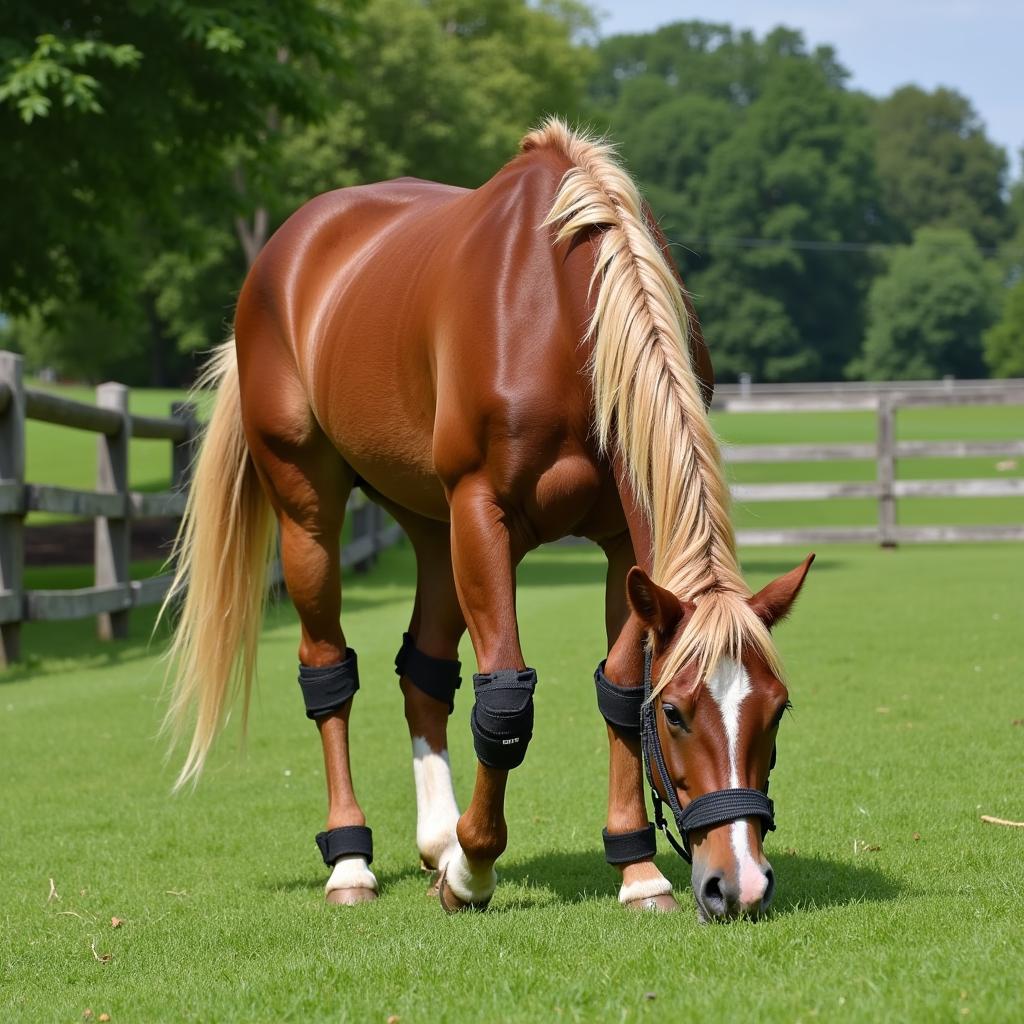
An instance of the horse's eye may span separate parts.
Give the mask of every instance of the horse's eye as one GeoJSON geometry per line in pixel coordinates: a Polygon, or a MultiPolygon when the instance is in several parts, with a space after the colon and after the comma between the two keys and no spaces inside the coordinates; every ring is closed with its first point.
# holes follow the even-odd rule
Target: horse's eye
{"type": "Polygon", "coordinates": [[[686,730],[686,725],[684,720],[677,708],[673,705],[666,703],[662,705],[663,713],[669,724],[675,727],[680,727],[686,730]]]}

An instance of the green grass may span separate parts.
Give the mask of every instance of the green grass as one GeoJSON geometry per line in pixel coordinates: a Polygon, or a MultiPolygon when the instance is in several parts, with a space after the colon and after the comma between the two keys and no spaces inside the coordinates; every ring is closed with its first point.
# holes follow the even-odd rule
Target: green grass
{"type": "MultiPolygon", "coordinates": [[[[1024,548],[995,545],[880,549],[836,546],[821,551],[793,619],[780,632],[795,708],[783,726],[772,784],[779,826],[766,845],[780,882],[775,911],[762,923],[698,927],[685,866],[664,847],[658,861],[675,883],[685,913],[662,918],[626,914],[615,903],[615,876],[600,855],[608,754],[590,677],[602,650],[602,559],[586,546],[537,552],[522,569],[519,602],[524,648],[539,672],[536,733],[526,764],[511,779],[508,803],[510,843],[490,912],[448,919],[425,897],[414,842],[414,799],[406,729],[391,665],[411,603],[412,560],[407,546],[388,553],[377,571],[346,586],[346,632],[360,653],[363,681],[353,716],[353,764],[357,788],[375,834],[382,899],[354,910],[327,907],[320,892],[325,873],[311,841],[325,810],[319,742],[303,714],[294,675],[297,628],[289,607],[273,610],[267,625],[247,756],[237,754],[237,733],[229,730],[197,792],[172,798],[158,726],[160,667],[145,642],[150,620],[139,614],[129,641],[100,648],[88,622],[25,627],[29,663],[0,677],[3,789],[0,805],[0,1006],[3,1021],[76,1021],[87,1007],[118,1022],[163,1021],[444,1021],[889,1020],[1019,1020],[1024,936],[1024,832],[980,823],[980,813],[1022,820],[1022,665],[1024,548]],[[61,899],[46,900],[52,877],[61,899]]],[[[465,803],[475,772],[468,723],[472,692],[462,687],[451,731],[456,791],[465,803]]],[[[748,550],[744,567],[755,586],[795,564],[802,550],[748,550]]]]}

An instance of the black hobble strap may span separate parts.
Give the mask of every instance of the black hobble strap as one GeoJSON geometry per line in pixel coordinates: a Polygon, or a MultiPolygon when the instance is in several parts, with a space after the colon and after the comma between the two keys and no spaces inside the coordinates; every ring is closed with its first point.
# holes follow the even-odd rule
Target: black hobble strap
{"type": "Polygon", "coordinates": [[[454,709],[454,694],[461,684],[461,661],[438,658],[425,654],[417,648],[412,635],[406,632],[403,636],[403,643],[395,659],[395,672],[399,677],[405,676],[420,690],[428,696],[447,704],[451,713],[454,709]]]}
{"type": "Polygon", "coordinates": [[[521,670],[500,670],[486,674],[475,674],[473,678],[476,699],[471,716],[471,726],[476,754],[480,762],[492,768],[511,769],[519,766],[525,758],[526,750],[532,736],[534,716],[533,697],[538,677],[533,669],[528,668],[521,670]]]}
{"type": "Polygon", "coordinates": [[[642,685],[631,687],[620,686],[609,679],[604,672],[606,661],[602,660],[595,672],[594,676],[598,707],[606,722],[622,733],[633,736],[639,736],[641,731],[641,716],[644,699],[644,691],[642,685]]]}
{"type": "Polygon", "coordinates": [[[348,655],[344,661],[334,665],[323,667],[311,667],[300,664],[298,680],[302,691],[308,718],[315,720],[330,714],[337,710],[350,700],[359,688],[357,656],[353,648],[348,648],[348,655]]]}
{"type": "Polygon", "coordinates": [[[602,832],[606,862],[612,865],[626,864],[653,858],[656,853],[656,832],[654,823],[649,823],[644,828],[629,832],[612,834],[605,828],[602,832]]]}
{"type": "Polygon", "coordinates": [[[346,856],[362,856],[369,865],[373,859],[373,851],[372,830],[365,826],[343,826],[316,834],[316,842],[326,866],[330,867],[340,858],[346,856]]]}

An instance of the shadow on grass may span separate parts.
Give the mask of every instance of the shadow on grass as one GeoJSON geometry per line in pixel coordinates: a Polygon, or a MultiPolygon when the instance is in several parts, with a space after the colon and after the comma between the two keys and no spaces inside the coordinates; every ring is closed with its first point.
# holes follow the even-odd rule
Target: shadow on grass
{"type": "MultiPolygon", "coordinates": [[[[612,898],[618,889],[618,874],[604,863],[599,850],[592,852],[554,852],[505,864],[498,862],[499,886],[490,914],[528,911],[558,904],[579,904],[612,898]]],[[[870,865],[778,852],[770,857],[779,881],[779,890],[772,909],[772,917],[860,903],[879,903],[894,900],[904,891],[896,880],[870,865]]],[[[262,886],[270,892],[321,893],[325,881],[315,869],[306,875],[267,881],[262,886]]],[[[426,898],[430,875],[413,865],[377,873],[383,894],[393,885],[419,880],[426,898]]],[[[667,865],[677,894],[683,897],[685,908],[690,875],[681,865],[667,865]]]]}
{"type": "MultiPolygon", "coordinates": [[[[769,850],[768,854],[778,881],[778,894],[773,905],[773,914],[778,915],[864,902],[887,902],[898,898],[903,891],[898,881],[871,865],[769,850]]],[[[551,895],[563,903],[581,903],[614,892],[618,885],[616,872],[603,863],[600,851],[589,853],[552,852],[499,867],[499,878],[528,889],[536,889],[537,899],[517,900],[514,909],[551,903],[551,895]]],[[[663,856],[659,862],[672,881],[677,893],[689,889],[689,873],[682,864],[669,864],[663,856]]]]}
{"type": "MultiPolygon", "coordinates": [[[[328,871],[314,865],[308,874],[289,878],[265,881],[262,886],[265,890],[273,892],[322,892],[328,871]]],[[[374,869],[382,894],[391,886],[412,880],[420,880],[425,895],[430,883],[430,873],[412,864],[396,869],[382,870],[374,869]]]]}

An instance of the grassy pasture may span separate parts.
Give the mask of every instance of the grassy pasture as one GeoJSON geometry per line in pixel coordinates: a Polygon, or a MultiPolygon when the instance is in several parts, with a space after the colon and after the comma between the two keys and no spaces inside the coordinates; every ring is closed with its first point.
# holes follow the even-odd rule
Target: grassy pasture
{"type": "MultiPolygon", "coordinates": [[[[324,809],[319,745],[294,684],[296,625],[289,606],[273,608],[266,626],[247,754],[239,756],[236,721],[196,792],[172,798],[158,738],[160,667],[146,644],[151,619],[139,614],[129,640],[100,648],[88,622],[26,625],[28,663],[0,677],[2,800],[0,804],[0,1013],[6,1021],[76,1021],[86,1008],[118,1021],[471,1021],[858,1020],[1016,1020],[1020,1011],[1020,965],[1024,960],[1024,832],[980,823],[980,813],[1024,819],[1022,654],[1024,551],[1019,545],[978,545],[881,549],[837,546],[821,550],[801,603],[780,634],[795,708],[782,727],[773,790],[780,826],[766,846],[780,881],[775,911],[759,924],[697,925],[686,869],[663,844],[659,862],[675,883],[685,913],[665,918],[627,915],[615,903],[615,873],[602,862],[600,839],[606,791],[606,745],[590,677],[602,650],[602,558],[586,546],[541,550],[522,567],[519,603],[525,651],[539,672],[536,735],[525,765],[513,775],[508,804],[510,845],[490,912],[448,919],[425,897],[414,845],[414,797],[406,732],[391,663],[411,605],[412,558],[407,546],[387,553],[375,573],[346,585],[346,630],[361,656],[363,682],[352,720],[356,785],[376,837],[380,901],[348,911],[322,904],[323,869],[312,841],[324,809]]],[[[468,718],[472,693],[463,686],[450,732],[458,797],[466,801],[474,773],[468,718]]],[[[792,566],[803,550],[745,551],[744,567],[754,587],[792,566]]]]}

